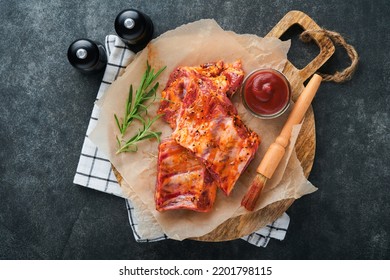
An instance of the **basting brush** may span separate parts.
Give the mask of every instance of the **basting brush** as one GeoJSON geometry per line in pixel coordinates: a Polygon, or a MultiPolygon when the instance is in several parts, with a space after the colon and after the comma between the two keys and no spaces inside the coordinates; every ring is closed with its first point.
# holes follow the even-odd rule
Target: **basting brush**
{"type": "Polygon", "coordinates": [[[256,205],[258,199],[268,179],[271,179],[274,173],[285,153],[285,149],[289,143],[293,126],[299,124],[302,120],[314,97],[319,87],[322,80],[321,76],[314,74],[305,88],[302,92],[295,104],[280,134],[276,139],[274,143],[271,144],[257,169],[257,173],[249,189],[241,201],[241,205],[245,207],[249,211],[253,211],[256,205]]]}

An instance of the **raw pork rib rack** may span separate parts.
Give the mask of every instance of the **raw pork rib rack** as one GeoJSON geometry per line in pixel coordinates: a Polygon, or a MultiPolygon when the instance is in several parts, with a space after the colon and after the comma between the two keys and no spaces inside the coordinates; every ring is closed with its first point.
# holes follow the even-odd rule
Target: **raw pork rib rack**
{"type": "Polygon", "coordinates": [[[212,207],[216,196],[216,188],[219,187],[226,195],[230,194],[238,178],[253,158],[260,143],[260,139],[258,135],[247,128],[238,115],[236,109],[229,98],[241,86],[244,76],[240,61],[230,64],[220,61],[216,63],[210,63],[195,67],[178,67],[172,73],[162,94],[162,99],[158,113],[164,114],[163,119],[167,121],[174,130],[170,139],[163,141],[159,147],[158,170],[158,177],[155,197],[157,210],[161,211],[171,209],[188,209],[201,212],[209,211],[212,207]]]}

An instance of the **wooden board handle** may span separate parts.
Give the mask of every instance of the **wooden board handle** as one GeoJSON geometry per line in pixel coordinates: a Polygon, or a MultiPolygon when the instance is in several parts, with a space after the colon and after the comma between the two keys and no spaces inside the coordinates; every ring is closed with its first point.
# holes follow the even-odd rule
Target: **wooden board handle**
{"type": "MultiPolygon", "coordinates": [[[[313,34],[313,41],[317,44],[320,49],[320,53],[309,63],[304,68],[300,69],[296,67],[288,60],[283,71],[287,77],[292,87],[292,95],[294,102],[302,91],[303,83],[317,71],[332,55],[336,51],[333,42],[327,37],[320,34],[313,34]]],[[[287,13],[265,37],[275,37],[279,38],[292,26],[297,24],[305,30],[318,30],[322,29],[307,15],[300,11],[293,10],[287,13]]]]}

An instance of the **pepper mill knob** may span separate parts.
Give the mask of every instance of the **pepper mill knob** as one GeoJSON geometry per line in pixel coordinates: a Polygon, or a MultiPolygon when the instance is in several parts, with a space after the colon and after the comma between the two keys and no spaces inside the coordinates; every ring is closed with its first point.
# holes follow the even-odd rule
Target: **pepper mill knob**
{"type": "Polygon", "coordinates": [[[138,51],[144,48],[149,42],[153,38],[154,28],[153,23],[149,17],[145,14],[137,10],[133,9],[124,10],[118,14],[115,20],[115,28],[116,32],[120,38],[124,41],[129,48],[134,51],[138,51]]]}
{"type": "Polygon", "coordinates": [[[78,39],[71,43],[68,49],[67,56],[70,64],[74,67],[82,72],[87,73],[94,73],[104,69],[107,63],[107,58],[104,46],[101,44],[88,39],[78,39]]]}

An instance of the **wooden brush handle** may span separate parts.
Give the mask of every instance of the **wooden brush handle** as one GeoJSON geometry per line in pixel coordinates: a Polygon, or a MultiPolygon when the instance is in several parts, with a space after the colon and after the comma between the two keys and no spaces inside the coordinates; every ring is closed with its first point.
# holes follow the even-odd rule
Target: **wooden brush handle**
{"type": "Polygon", "coordinates": [[[299,124],[302,120],[314,97],[319,87],[322,80],[321,76],[314,74],[313,76],[299,97],[294,106],[279,136],[278,136],[273,144],[271,144],[265,155],[257,169],[257,172],[261,174],[270,179],[275,171],[284,155],[286,147],[289,143],[289,140],[291,136],[293,126],[299,124]]]}

